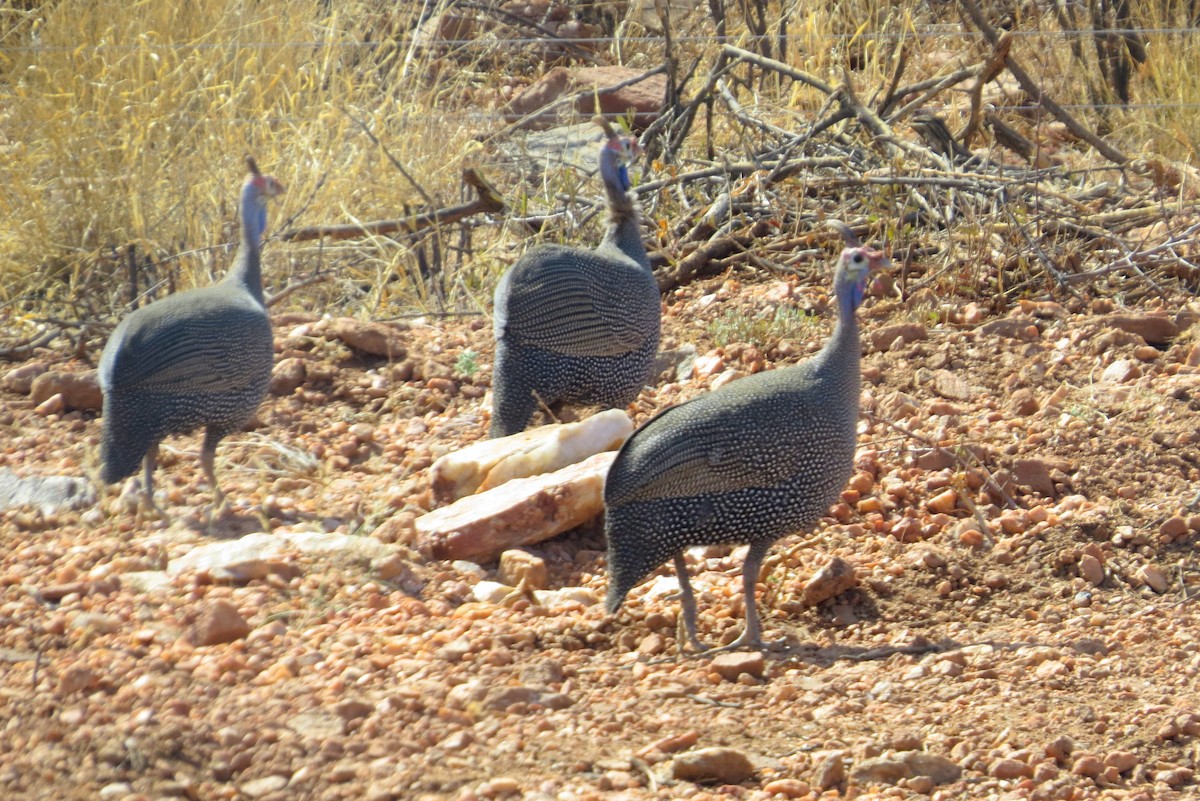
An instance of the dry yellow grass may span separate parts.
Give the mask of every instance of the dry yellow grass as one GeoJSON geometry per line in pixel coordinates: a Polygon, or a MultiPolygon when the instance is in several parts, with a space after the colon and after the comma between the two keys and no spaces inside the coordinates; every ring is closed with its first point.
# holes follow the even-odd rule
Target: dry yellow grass
{"type": "MultiPolygon", "coordinates": [[[[131,246],[155,263],[148,275],[175,289],[206,282],[221,273],[231,254],[242,153],[248,152],[289,187],[283,202],[272,210],[272,226],[377,219],[424,203],[423,192],[440,204],[458,201],[460,168],[495,158],[475,137],[504,126],[488,109],[489,93],[503,83],[528,82],[539,68],[517,51],[482,39],[451,54],[413,49],[403,37],[421,5],[362,0],[331,4],[317,0],[198,0],[182,4],[149,0],[120,4],[75,0],[37,4],[11,0],[0,4],[0,300],[9,310],[113,318],[127,301],[122,254],[131,246]],[[363,132],[358,121],[367,124],[414,179],[408,182],[363,132]]],[[[978,60],[985,51],[976,37],[962,36],[952,7],[906,0],[897,4],[851,0],[818,8],[775,2],[727,3],[729,34],[748,42],[743,10],[762,7],[772,36],[786,20],[788,62],[837,82],[850,62],[863,98],[885,86],[899,44],[910,47],[908,81],[978,60]],[[917,35],[936,8],[950,24],[944,36],[917,35]]],[[[386,238],[347,247],[272,244],[266,257],[269,284],[278,289],[314,267],[335,268],[337,279],[288,302],[378,316],[432,302],[411,249],[386,238]]],[[[1171,158],[1193,159],[1200,133],[1197,84],[1195,35],[1173,33],[1148,36],[1150,59],[1134,79],[1136,111],[1110,111],[1105,122],[1115,142],[1137,154],[1151,149],[1171,158]]],[[[1061,103],[1091,102],[1077,58],[1060,38],[1020,37],[1013,49],[1061,103]]],[[[824,98],[786,82],[762,81],[752,99],[755,113],[792,126],[824,98]]],[[[512,252],[484,251],[455,278],[454,303],[470,307],[512,252]]],[[[1187,25],[1181,4],[1164,1],[1138,4],[1139,24],[1155,28],[1187,25]]],[[[663,51],[657,43],[625,42],[600,53],[644,68],[659,63],[663,51]]],[[[549,205],[556,186],[520,187],[491,172],[518,208],[526,191],[549,205]]],[[[687,59],[716,52],[704,36],[678,45],[687,59]]],[[[1057,32],[1061,19],[1020,18],[1019,28],[1057,32]]],[[[707,19],[692,18],[689,29],[711,36],[707,19]]],[[[509,232],[498,232],[492,244],[518,244],[509,232]]],[[[637,35],[644,30],[629,22],[618,32],[637,35]]],[[[1094,62],[1095,50],[1088,39],[1081,51],[1094,62]]]]}

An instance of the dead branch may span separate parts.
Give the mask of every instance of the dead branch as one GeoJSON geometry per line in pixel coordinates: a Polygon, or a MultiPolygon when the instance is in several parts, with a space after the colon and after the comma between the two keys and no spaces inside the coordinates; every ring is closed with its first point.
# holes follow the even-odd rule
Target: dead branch
{"type": "Polygon", "coordinates": [[[1005,31],[993,48],[993,51],[976,80],[970,92],[970,112],[967,125],[960,133],[959,138],[965,147],[969,148],[974,137],[978,132],[981,123],[983,90],[986,85],[997,77],[1003,69],[1011,48],[1012,38],[1009,32],[1005,31]]]}
{"type": "Polygon", "coordinates": [[[11,361],[22,361],[32,357],[36,349],[47,346],[64,332],[60,330],[49,330],[11,346],[0,349],[0,359],[11,361]]]}
{"type": "Polygon", "coordinates": [[[279,303],[295,292],[306,287],[328,280],[332,273],[331,271],[321,271],[314,274],[293,284],[290,284],[280,291],[267,298],[265,306],[270,307],[279,303]]]}
{"type": "Polygon", "coordinates": [[[310,226],[281,233],[280,238],[286,241],[303,241],[321,238],[344,239],[392,234],[398,232],[413,234],[423,229],[444,224],[454,223],[477,214],[502,212],[506,206],[498,193],[473,167],[463,171],[462,180],[476,190],[478,197],[470,202],[398,219],[359,223],[310,226]]]}
{"type": "MultiPolygon", "coordinates": [[[[1046,94],[1043,90],[1020,65],[1012,55],[1006,55],[1005,62],[1008,70],[1014,76],[1031,98],[1044,107],[1070,130],[1072,134],[1092,145],[1098,152],[1110,161],[1123,165],[1130,160],[1124,153],[1109,144],[1077,120],[1064,108],[1046,94]]],[[[987,20],[979,6],[974,0],[959,0],[962,6],[972,21],[994,48],[999,46],[1001,35],[987,20]]]]}
{"type": "Polygon", "coordinates": [[[634,191],[638,194],[650,193],[670,186],[698,181],[719,176],[740,177],[761,171],[786,170],[778,176],[778,181],[801,170],[834,169],[844,166],[844,159],[830,157],[794,159],[755,163],[741,162],[703,168],[640,184],[634,191]]]}
{"type": "MultiPolygon", "coordinates": [[[[667,72],[667,65],[660,65],[647,71],[606,87],[591,88],[568,95],[561,96],[543,106],[516,119],[500,130],[484,137],[483,141],[501,138],[514,131],[522,128],[541,117],[561,107],[572,106],[581,101],[615,93],[627,87],[641,82],[655,75],[667,72]]],[[[594,109],[592,113],[599,113],[599,109],[594,109]]]]}

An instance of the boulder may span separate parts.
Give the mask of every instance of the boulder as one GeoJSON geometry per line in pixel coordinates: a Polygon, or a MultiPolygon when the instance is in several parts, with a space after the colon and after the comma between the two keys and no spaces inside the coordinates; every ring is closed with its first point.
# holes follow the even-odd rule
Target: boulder
{"type": "Polygon", "coordinates": [[[603,490],[605,477],[616,453],[604,452],[592,456],[584,461],[551,473],[513,480],[479,494],[463,498],[450,505],[426,514],[416,520],[416,545],[423,554],[435,559],[466,559],[478,562],[491,561],[506,549],[539,542],[587,522],[600,514],[603,508],[603,490]]]}
{"type": "Polygon", "coordinates": [[[603,411],[578,423],[543,426],[506,437],[480,441],[458,451],[444,455],[436,461],[431,469],[431,488],[436,503],[447,504],[474,493],[495,488],[510,480],[558,470],[599,452],[618,449],[633,431],[633,422],[622,409],[603,411]]]}

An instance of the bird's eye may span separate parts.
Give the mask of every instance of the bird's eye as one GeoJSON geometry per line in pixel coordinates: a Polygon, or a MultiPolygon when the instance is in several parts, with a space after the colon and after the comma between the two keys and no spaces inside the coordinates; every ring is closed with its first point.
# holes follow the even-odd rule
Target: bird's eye
{"type": "Polygon", "coordinates": [[[865,260],[865,256],[860,252],[856,252],[852,258],[852,261],[856,264],[862,264],[865,260]]]}

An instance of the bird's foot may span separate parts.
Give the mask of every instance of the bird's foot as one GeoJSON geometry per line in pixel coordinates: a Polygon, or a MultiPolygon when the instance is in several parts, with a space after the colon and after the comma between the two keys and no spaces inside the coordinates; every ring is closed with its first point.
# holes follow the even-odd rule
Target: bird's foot
{"type": "Polygon", "coordinates": [[[705,657],[724,652],[745,649],[761,651],[771,651],[782,650],[788,647],[788,641],[784,638],[768,641],[763,640],[760,633],[753,633],[748,630],[744,630],[741,635],[732,642],[726,645],[710,649],[704,652],[705,657]]]}
{"type": "Polygon", "coordinates": [[[169,518],[166,512],[159,506],[150,493],[142,493],[140,499],[135,516],[135,522],[140,524],[147,522],[156,522],[169,523],[169,518]]]}
{"type": "Polygon", "coordinates": [[[205,529],[209,535],[216,533],[217,524],[228,508],[228,505],[223,494],[218,493],[214,498],[205,519],[205,529]]]}

